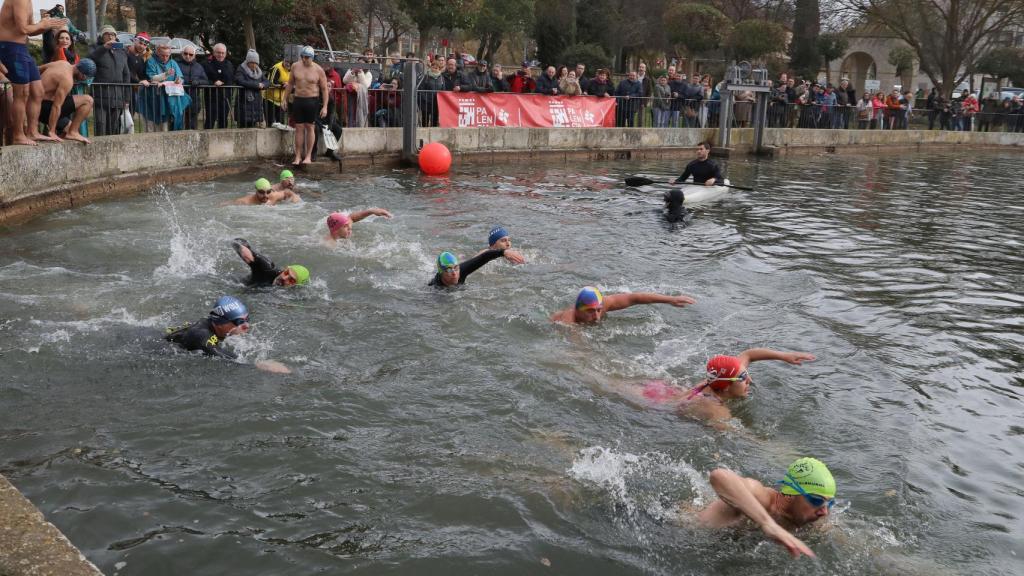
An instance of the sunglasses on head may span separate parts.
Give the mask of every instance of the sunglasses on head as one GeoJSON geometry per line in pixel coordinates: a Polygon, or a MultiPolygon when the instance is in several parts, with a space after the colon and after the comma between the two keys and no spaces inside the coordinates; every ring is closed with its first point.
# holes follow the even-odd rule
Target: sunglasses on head
{"type": "Polygon", "coordinates": [[[830,499],[816,494],[810,494],[803,489],[790,474],[786,475],[787,480],[783,480],[778,482],[797,491],[800,495],[804,497],[813,508],[817,509],[827,505],[830,511],[835,503],[835,498],[830,499]]]}

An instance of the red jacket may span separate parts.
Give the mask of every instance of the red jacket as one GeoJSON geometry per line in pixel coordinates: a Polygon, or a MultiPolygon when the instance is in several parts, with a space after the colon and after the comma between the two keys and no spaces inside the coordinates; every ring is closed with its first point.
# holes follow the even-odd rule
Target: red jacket
{"type": "Polygon", "coordinates": [[[521,72],[523,71],[518,71],[508,79],[510,92],[517,93],[533,93],[536,89],[536,83],[532,77],[521,72]]]}

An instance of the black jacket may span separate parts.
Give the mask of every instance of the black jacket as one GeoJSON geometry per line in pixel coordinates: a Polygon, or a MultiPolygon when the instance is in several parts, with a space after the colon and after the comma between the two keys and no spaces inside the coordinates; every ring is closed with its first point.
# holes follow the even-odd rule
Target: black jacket
{"type": "Polygon", "coordinates": [[[560,90],[558,90],[558,81],[557,76],[553,77],[549,77],[546,73],[540,76],[536,81],[536,93],[548,95],[560,94],[560,90]],[[551,92],[553,88],[555,91],[551,92]]]}
{"type": "Polygon", "coordinates": [[[464,92],[492,92],[493,89],[491,76],[489,72],[480,73],[479,71],[464,72],[459,82],[460,90],[464,92]]]}
{"type": "Polygon", "coordinates": [[[128,62],[128,55],[123,48],[115,48],[109,49],[101,43],[89,56],[96,64],[97,71],[94,79],[93,96],[97,106],[101,108],[122,108],[126,102],[131,101],[131,88],[127,86],[106,86],[102,84],[132,84],[132,77],[128,62]]]}
{"type": "MultiPolygon", "coordinates": [[[[221,62],[212,59],[203,64],[209,84],[212,85],[217,81],[221,81],[224,85],[229,86],[234,85],[235,81],[235,66],[227,59],[221,62]]],[[[228,98],[228,90],[219,96],[222,98],[228,98]]]]}

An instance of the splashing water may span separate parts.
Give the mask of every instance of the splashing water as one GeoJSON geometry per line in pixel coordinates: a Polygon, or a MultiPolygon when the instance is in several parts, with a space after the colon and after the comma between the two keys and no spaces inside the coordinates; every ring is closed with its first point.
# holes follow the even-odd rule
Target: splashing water
{"type": "Polygon", "coordinates": [[[200,241],[199,237],[182,225],[182,220],[174,203],[164,186],[157,186],[154,190],[154,194],[159,196],[163,200],[157,204],[170,226],[171,236],[168,248],[168,262],[154,270],[154,279],[180,278],[212,274],[215,270],[215,258],[209,257],[203,253],[204,244],[200,241]]]}

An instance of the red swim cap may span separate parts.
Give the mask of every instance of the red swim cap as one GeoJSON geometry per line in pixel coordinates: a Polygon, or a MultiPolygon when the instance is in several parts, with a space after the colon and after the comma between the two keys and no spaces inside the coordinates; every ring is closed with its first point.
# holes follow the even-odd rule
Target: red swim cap
{"type": "Polygon", "coordinates": [[[729,380],[717,380],[720,378],[736,378],[742,371],[742,364],[739,358],[732,356],[719,355],[710,359],[706,365],[708,385],[714,390],[721,391],[729,387],[733,382],[729,380]]]}

